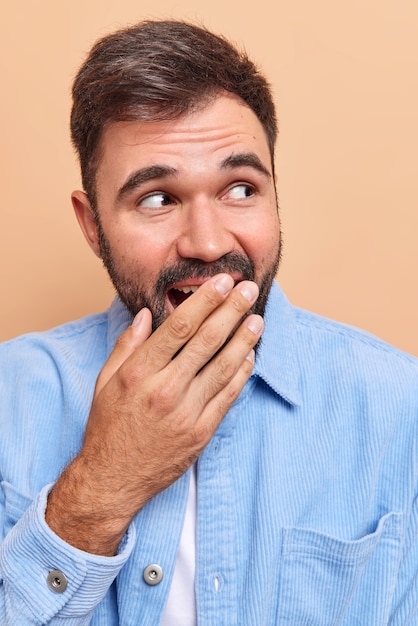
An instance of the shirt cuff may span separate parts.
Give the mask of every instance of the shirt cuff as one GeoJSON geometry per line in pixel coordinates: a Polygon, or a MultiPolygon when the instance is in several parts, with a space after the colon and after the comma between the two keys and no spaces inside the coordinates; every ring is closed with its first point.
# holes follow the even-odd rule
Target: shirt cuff
{"type": "Polygon", "coordinates": [[[47,485],[38,495],[22,517],[8,534],[2,543],[0,555],[0,568],[3,581],[6,608],[24,611],[29,619],[44,623],[56,616],[62,618],[89,615],[105,595],[117,575],[130,556],[135,543],[135,530],[132,523],[120,545],[118,554],[112,557],[98,556],[84,552],[67,544],[50,529],[45,520],[45,514],[47,498],[52,485],[47,485]]]}

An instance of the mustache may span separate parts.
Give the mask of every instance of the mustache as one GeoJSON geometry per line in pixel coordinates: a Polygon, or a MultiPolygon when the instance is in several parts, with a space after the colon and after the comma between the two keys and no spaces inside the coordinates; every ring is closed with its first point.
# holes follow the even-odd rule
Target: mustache
{"type": "Polygon", "coordinates": [[[254,265],[250,259],[242,253],[236,252],[231,252],[210,263],[202,261],[198,259],[181,259],[172,266],[164,269],[160,273],[156,285],[156,292],[160,294],[165,294],[168,289],[175,283],[190,278],[209,278],[220,273],[239,273],[244,280],[254,280],[255,274],[254,265]]]}

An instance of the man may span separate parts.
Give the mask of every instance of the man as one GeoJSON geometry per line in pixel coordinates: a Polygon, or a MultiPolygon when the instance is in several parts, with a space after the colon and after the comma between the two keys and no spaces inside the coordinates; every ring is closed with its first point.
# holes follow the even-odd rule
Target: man
{"type": "Polygon", "coordinates": [[[274,281],[280,257],[280,233],[274,175],[275,113],[268,84],[249,59],[223,39],[201,28],[176,21],[146,22],[108,36],[96,44],[74,81],[71,136],[80,158],[83,189],[72,194],[75,212],[87,242],[105,264],[119,295],[108,311],[50,331],[19,338],[0,347],[0,459],[2,476],[0,576],[1,624],[188,625],[418,624],[417,398],[418,362],[366,334],[291,307],[274,281]]]}

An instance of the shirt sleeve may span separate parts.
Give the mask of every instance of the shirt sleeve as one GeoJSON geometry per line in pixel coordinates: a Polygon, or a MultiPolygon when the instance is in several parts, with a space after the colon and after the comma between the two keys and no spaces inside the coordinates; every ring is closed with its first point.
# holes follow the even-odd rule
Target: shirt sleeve
{"type": "Polygon", "coordinates": [[[113,557],[96,556],[79,550],[62,541],[48,526],[45,521],[46,500],[51,487],[51,484],[43,489],[21,518],[3,540],[0,550],[0,623],[4,626],[24,626],[46,624],[66,626],[83,626],[89,624],[94,610],[106,593],[119,572],[129,557],[135,542],[135,530],[132,524],[119,547],[118,554],[113,557]]]}

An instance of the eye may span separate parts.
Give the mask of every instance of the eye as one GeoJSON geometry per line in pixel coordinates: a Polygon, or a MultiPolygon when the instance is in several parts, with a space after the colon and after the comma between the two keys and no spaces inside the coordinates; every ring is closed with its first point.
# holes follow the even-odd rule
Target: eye
{"type": "Polygon", "coordinates": [[[157,209],[163,208],[176,203],[172,196],[164,192],[155,192],[143,198],[138,201],[137,206],[142,208],[157,209]]]}
{"type": "Polygon", "coordinates": [[[243,183],[239,183],[230,188],[227,192],[224,197],[229,199],[238,200],[245,199],[250,197],[254,195],[254,190],[252,186],[248,184],[243,183]]]}

